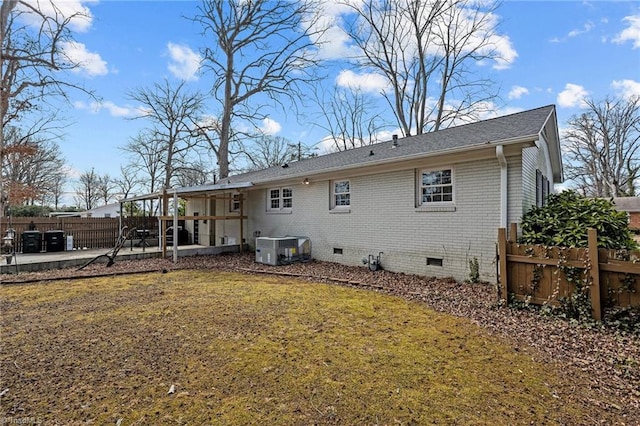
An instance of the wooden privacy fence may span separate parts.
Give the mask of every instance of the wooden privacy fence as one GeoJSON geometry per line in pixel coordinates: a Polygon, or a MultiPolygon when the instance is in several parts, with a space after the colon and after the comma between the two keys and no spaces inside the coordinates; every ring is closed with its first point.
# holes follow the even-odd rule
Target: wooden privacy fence
{"type": "Polygon", "coordinates": [[[506,228],[500,228],[498,234],[498,253],[500,297],[504,299],[511,295],[518,300],[540,305],[544,304],[559,305],[562,298],[570,297],[576,289],[575,279],[585,280],[588,285],[593,318],[601,320],[603,306],[616,306],[623,307],[640,306],[640,251],[630,252],[597,248],[597,234],[595,229],[588,229],[588,248],[572,248],[550,247],[539,245],[525,245],[517,243],[517,226],[512,224],[508,240],[506,228]]]}
{"type": "MultiPolygon", "coordinates": [[[[62,231],[65,238],[72,235],[74,247],[81,248],[85,247],[89,249],[104,248],[110,248],[114,246],[120,229],[120,219],[116,218],[46,217],[13,217],[11,221],[11,226],[15,231],[15,251],[19,253],[23,251],[23,233],[29,230],[32,222],[37,231],[41,232],[44,241],[46,231],[62,231]]],[[[122,218],[122,225],[130,228],[147,229],[151,235],[157,235],[158,221],[156,217],[136,217],[122,218]]],[[[3,217],[0,222],[0,237],[4,237],[9,227],[9,218],[3,217]]],[[[42,249],[46,249],[43,240],[42,249]]]]}

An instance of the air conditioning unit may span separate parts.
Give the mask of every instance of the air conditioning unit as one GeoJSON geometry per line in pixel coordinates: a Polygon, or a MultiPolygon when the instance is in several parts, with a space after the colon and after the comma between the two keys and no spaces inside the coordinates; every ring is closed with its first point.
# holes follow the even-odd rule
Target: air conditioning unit
{"type": "Polygon", "coordinates": [[[287,237],[262,237],[256,238],[256,255],[255,262],[272,265],[280,265],[292,263],[298,261],[310,260],[311,256],[311,246],[309,238],[305,237],[285,236],[287,237]]]}

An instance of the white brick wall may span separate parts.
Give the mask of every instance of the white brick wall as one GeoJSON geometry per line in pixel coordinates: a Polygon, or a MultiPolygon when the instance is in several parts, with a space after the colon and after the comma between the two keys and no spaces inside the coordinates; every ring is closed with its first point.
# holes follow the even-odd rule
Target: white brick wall
{"type": "MultiPolygon", "coordinates": [[[[482,279],[495,282],[495,243],[499,224],[500,200],[500,170],[497,158],[454,165],[456,211],[429,212],[416,210],[416,173],[415,169],[351,178],[351,208],[349,213],[332,213],[329,208],[330,182],[325,181],[293,186],[294,195],[293,208],[291,214],[271,214],[266,211],[266,190],[256,190],[248,192],[248,211],[251,211],[246,236],[259,230],[261,236],[301,235],[310,237],[313,257],[320,260],[334,261],[352,265],[362,265],[362,258],[384,252],[381,258],[383,267],[389,270],[431,276],[452,276],[461,281],[469,277],[468,261],[476,257],[480,264],[482,279]],[[428,256],[443,259],[443,267],[425,265],[428,256]],[[342,249],[343,255],[334,254],[334,248],[342,249]]],[[[521,215],[521,197],[522,190],[519,157],[509,157],[509,188],[510,202],[517,205],[516,210],[510,209],[510,216],[521,215]]]]}

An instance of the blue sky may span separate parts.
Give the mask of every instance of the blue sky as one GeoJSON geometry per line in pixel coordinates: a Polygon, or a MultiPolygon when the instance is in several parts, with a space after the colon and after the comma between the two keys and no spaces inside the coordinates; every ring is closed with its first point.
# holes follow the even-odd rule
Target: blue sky
{"type": "MultiPolygon", "coordinates": [[[[94,167],[98,173],[118,176],[120,165],[127,161],[119,149],[145,125],[144,120],[129,120],[135,115],[137,106],[127,99],[127,91],[161,82],[165,78],[175,82],[186,79],[190,88],[206,90],[211,86],[211,76],[197,74],[199,50],[204,42],[198,25],[183,17],[195,15],[198,1],[94,1],[64,0],[67,8],[86,7],[92,18],[75,26],[77,44],[68,50],[83,66],[71,78],[83,83],[103,100],[98,106],[81,93],[71,93],[71,103],[60,106],[71,123],[59,143],[73,176],[94,167]]],[[[494,114],[498,115],[556,103],[560,129],[564,127],[567,119],[580,111],[584,95],[600,100],[606,96],[640,94],[640,1],[528,1],[506,0],[496,12],[500,22],[497,33],[505,62],[484,65],[501,88],[502,103],[495,102],[494,114]]],[[[299,122],[292,116],[274,108],[264,126],[269,132],[309,146],[320,145],[326,134],[319,128],[299,122]]],[[[336,59],[346,47],[337,29],[332,36],[333,43],[325,47],[327,56],[332,58],[327,90],[338,84],[355,84],[375,90],[379,82],[336,59]]],[[[339,18],[340,9],[327,0],[327,14],[339,18]]]]}

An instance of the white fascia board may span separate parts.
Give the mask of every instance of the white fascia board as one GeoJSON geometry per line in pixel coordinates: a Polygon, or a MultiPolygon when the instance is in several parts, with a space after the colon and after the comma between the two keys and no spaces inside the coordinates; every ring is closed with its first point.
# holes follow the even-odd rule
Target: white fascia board
{"type": "Polygon", "coordinates": [[[239,182],[235,183],[224,183],[204,185],[171,189],[167,190],[167,193],[174,193],[179,195],[183,194],[196,193],[218,191],[249,188],[249,187],[254,186],[252,182],[239,182]]]}
{"type": "MultiPolygon", "coordinates": [[[[171,195],[176,194],[180,195],[219,191],[248,188],[253,186],[253,182],[240,182],[236,183],[230,183],[214,184],[176,188],[171,188],[166,191],[167,195],[171,195]]],[[[139,196],[130,197],[119,201],[121,204],[127,202],[147,200],[160,198],[164,194],[160,191],[139,196]]]]}

